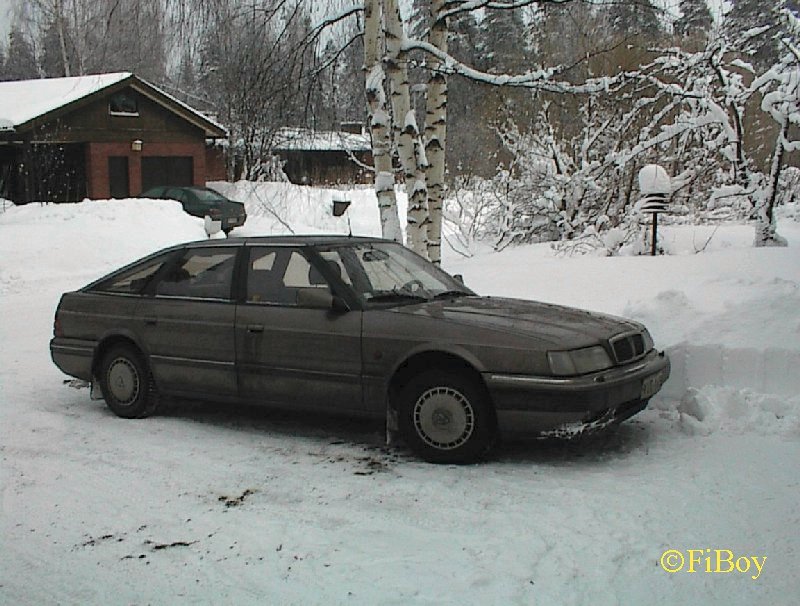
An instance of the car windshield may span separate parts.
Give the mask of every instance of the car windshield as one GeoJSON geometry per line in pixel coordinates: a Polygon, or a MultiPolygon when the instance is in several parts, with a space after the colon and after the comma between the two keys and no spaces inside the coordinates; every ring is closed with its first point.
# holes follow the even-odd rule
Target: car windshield
{"type": "Polygon", "coordinates": [[[199,201],[206,203],[216,203],[221,202],[227,200],[220,194],[212,190],[208,189],[192,189],[191,191],[193,192],[199,201]]]}
{"type": "Polygon", "coordinates": [[[320,254],[339,275],[344,282],[351,286],[362,301],[368,305],[395,305],[410,304],[437,299],[453,298],[475,294],[460,282],[431,263],[399,244],[388,242],[366,242],[328,248],[319,250],[320,254]]]}

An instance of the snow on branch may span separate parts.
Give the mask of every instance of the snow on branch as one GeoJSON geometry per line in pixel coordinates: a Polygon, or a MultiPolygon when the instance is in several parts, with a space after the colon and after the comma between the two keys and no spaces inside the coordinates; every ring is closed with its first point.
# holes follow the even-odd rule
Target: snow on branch
{"type": "MultiPolygon", "coordinates": [[[[461,13],[483,9],[507,9],[509,10],[526,7],[531,5],[545,3],[539,0],[456,0],[454,1],[446,2],[443,11],[437,15],[437,19],[444,19],[461,13]]],[[[561,4],[570,2],[573,0],[545,0],[546,3],[555,4],[561,4]]]]}
{"type": "Polygon", "coordinates": [[[441,64],[438,69],[442,73],[459,75],[471,80],[499,87],[509,87],[528,88],[557,93],[590,94],[608,91],[612,86],[624,80],[625,75],[607,76],[587,80],[582,84],[574,84],[564,81],[557,81],[553,79],[565,71],[563,67],[536,70],[517,75],[501,74],[492,74],[475,69],[459,61],[448,53],[444,52],[427,42],[410,38],[405,38],[402,45],[403,51],[420,50],[429,54],[439,60],[441,64]]]}

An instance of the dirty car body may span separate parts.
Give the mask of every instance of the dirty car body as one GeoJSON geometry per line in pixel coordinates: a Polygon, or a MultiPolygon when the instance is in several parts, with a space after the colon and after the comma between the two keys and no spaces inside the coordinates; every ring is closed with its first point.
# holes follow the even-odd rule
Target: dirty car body
{"type": "Polygon", "coordinates": [[[94,383],[116,415],[139,418],[154,413],[162,395],[262,404],[287,408],[386,419],[390,429],[398,429],[415,452],[433,462],[467,462],[485,456],[499,434],[568,434],[618,423],[643,409],[669,375],[669,359],[656,349],[644,326],[629,320],[533,301],[479,296],[451,276],[397,243],[379,239],[336,236],[236,238],[189,243],[160,251],[62,297],[56,313],[54,335],[50,345],[53,361],[65,373],[94,383]]]}

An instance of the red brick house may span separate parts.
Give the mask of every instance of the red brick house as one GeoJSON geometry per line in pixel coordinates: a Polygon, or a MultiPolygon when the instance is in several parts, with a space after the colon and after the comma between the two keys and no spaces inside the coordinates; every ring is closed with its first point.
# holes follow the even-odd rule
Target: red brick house
{"type": "Polygon", "coordinates": [[[122,198],[136,195],[155,185],[204,185],[207,180],[225,179],[225,174],[209,174],[210,163],[218,169],[219,162],[207,163],[208,143],[227,134],[223,127],[189,106],[130,73],[112,73],[77,77],[5,82],[0,83],[0,196],[21,204],[32,201],[78,201],[85,198],[122,198]]]}

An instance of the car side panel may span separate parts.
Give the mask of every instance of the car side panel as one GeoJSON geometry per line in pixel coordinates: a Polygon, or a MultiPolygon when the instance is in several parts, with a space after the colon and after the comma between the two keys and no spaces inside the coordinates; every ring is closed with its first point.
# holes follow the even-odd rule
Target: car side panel
{"type": "Polygon", "coordinates": [[[361,349],[361,312],[336,313],[329,310],[251,303],[238,305],[236,324],[237,359],[241,397],[253,402],[287,406],[296,409],[329,410],[333,412],[363,410],[361,379],[362,372],[361,349]]]}
{"type": "Polygon", "coordinates": [[[136,318],[137,330],[147,351],[158,389],[170,393],[194,393],[205,396],[222,397],[235,397],[238,393],[235,365],[235,337],[234,332],[235,306],[232,302],[156,296],[142,300],[136,318]]]}
{"type": "Polygon", "coordinates": [[[65,294],[62,298],[58,310],[58,316],[64,336],[52,338],[50,349],[54,363],[65,373],[86,380],[91,380],[92,364],[98,345],[106,338],[112,336],[125,336],[134,340],[133,333],[136,323],[136,311],[140,300],[138,296],[115,295],[74,292],[65,294]]]}

